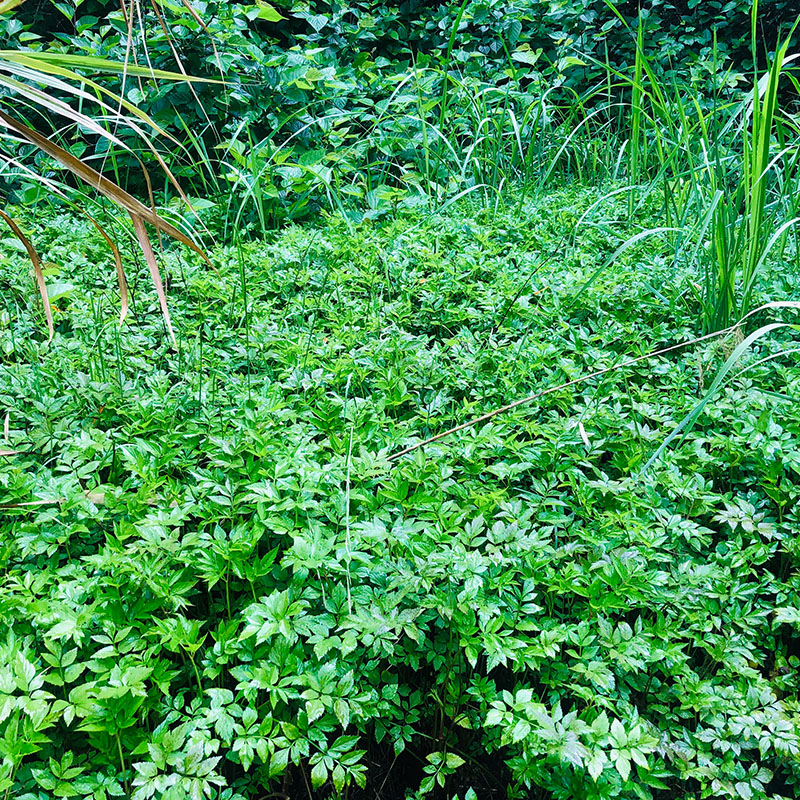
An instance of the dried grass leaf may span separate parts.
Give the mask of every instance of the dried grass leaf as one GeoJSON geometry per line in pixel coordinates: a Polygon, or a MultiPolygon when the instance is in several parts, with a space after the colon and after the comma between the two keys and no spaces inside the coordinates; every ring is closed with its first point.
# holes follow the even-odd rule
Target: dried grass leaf
{"type": "Polygon", "coordinates": [[[137,216],[149,223],[162,232],[179,241],[197,253],[208,262],[208,256],[191,239],[119,186],[96,170],[38,132],[0,110],[0,122],[55,159],[76,176],[100,192],[117,205],[125,209],[133,216],[137,216]]]}
{"type": "Polygon", "coordinates": [[[173,330],[165,292],[157,262],[142,219],[138,215],[131,214],[133,225],[141,248],[148,266],[158,297],[167,330],[173,343],[177,346],[177,342],[173,330]]]}
{"type": "Polygon", "coordinates": [[[14,220],[7,214],[0,209],[0,216],[7,224],[25,248],[33,267],[36,281],[42,300],[49,334],[48,339],[48,344],[51,342],[54,335],[54,328],[52,312],[43,273],[42,264],[37,252],[30,241],[21,230],[14,220]]]}
{"type": "MultiPolygon", "coordinates": [[[[163,285],[158,266],[144,223],[150,223],[160,233],[164,233],[185,245],[197,253],[210,265],[209,257],[185,234],[105,176],[38,132],[0,111],[0,123],[31,143],[66,167],[69,171],[129,213],[140,245],[148,265],[168,331],[173,344],[177,344],[172,326],[163,285]]],[[[38,257],[27,239],[21,238],[32,259],[45,306],[51,340],[53,335],[52,317],[38,257]]],[[[127,312],[127,289],[119,253],[112,243],[123,300],[122,319],[127,312]]],[[[110,238],[98,227],[107,242],[111,243],[110,238]]],[[[9,225],[14,223],[8,218],[9,225]]]]}
{"type": "Polygon", "coordinates": [[[23,3],[26,0],[0,0],[0,14],[4,14],[9,12],[23,3]]]}

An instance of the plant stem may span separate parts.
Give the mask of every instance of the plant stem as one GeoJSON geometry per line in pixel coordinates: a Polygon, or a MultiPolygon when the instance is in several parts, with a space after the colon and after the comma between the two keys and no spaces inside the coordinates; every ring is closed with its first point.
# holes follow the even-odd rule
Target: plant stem
{"type": "Polygon", "coordinates": [[[130,792],[128,780],[126,772],[126,768],[119,731],[115,731],[115,735],[120,763],[121,771],[122,772],[126,795],[130,796],[130,792]]]}

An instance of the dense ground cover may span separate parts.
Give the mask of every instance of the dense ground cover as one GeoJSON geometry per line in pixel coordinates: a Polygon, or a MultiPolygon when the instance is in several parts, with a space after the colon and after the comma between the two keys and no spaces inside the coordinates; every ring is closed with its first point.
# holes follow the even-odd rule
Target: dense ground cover
{"type": "MultiPolygon", "coordinates": [[[[630,210],[624,195],[598,203],[606,189],[563,189],[505,208],[453,205],[444,214],[409,213],[351,227],[340,217],[212,253],[215,269],[172,251],[164,256],[179,347],[172,348],[143,268],[133,275],[133,318],[119,329],[110,258],[94,228],[71,215],[30,219],[26,227],[51,265],[56,335],[49,348],[24,257],[6,240],[0,313],[0,417],[9,414],[0,457],[0,792],[7,798],[93,797],[182,798],[351,797],[757,798],[796,797],[799,780],[800,586],[799,559],[800,367],[781,331],[759,340],[689,434],[645,473],[643,465],[705,391],[737,338],[719,338],[568,388],[391,462],[387,457],[415,441],[531,393],[698,334],[698,313],[685,270],[658,236],[645,237],[597,274],[622,241],[653,224],[653,209],[630,210]]],[[[760,285],[771,300],[796,296],[796,275],[775,268],[760,285]]]]}

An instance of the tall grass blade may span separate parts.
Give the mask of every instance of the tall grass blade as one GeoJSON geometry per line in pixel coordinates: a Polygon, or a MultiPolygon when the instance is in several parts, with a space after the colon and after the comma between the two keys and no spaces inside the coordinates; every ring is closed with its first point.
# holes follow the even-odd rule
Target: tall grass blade
{"type": "MultiPolygon", "coordinates": [[[[727,375],[753,343],[767,334],[779,329],[789,327],[800,331],[800,325],[795,325],[788,323],[770,323],[759,328],[744,339],[734,350],[720,369],[713,382],[704,396],[673,430],[650,458],[641,472],[647,472],[660,457],[666,449],[681,433],[685,436],[691,429],[702,412],[714,396],[727,375]]],[[[778,304],[785,307],[800,308],[800,303],[787,302],[778,304]]]]}

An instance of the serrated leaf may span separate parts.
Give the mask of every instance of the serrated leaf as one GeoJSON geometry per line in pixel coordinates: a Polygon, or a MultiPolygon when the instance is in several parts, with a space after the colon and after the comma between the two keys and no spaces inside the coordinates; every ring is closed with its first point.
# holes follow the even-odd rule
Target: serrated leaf
{"type": "Polygon", "coordinates": [[[592,779],[596,782],[601,774],[607,761],[605,753],[599,750],[594,752],[590,760],[587,762],[586,767],[592,779]]]}
{"type": "Polygon", "coordinates": [[[318,763],[313,766],[311,773],[312,784],[314,788],[318,788],[324,784],[327,779],[328,772],[324,763],[321,759],[318,763]]]}
{"type": "Polygon", "coordinates": [[[628,739],[622,724],[617,718],[611,724],[610,729],[612,741],[617,748],[622,748],[627,745],[628,739]]]}

